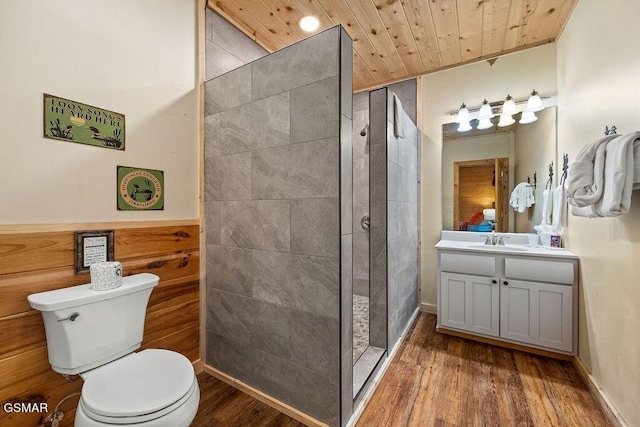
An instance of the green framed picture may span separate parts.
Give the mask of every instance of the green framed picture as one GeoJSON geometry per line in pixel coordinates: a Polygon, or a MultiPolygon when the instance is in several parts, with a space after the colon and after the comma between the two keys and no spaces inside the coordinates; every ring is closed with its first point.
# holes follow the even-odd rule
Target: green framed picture
{"type": "Polygon", "coordinates": [[[164,210],[164,171],[123,166],[117,166],[117,210],[164,210]]]}
{"type": "Polygon", "coordinates": [[[67,141],[117,150],[125,151],[125,116],[119,113],[51,95],[44,93],[43,98],[43,113],[44,121],[43,136],[47,138],[67,141]]]}

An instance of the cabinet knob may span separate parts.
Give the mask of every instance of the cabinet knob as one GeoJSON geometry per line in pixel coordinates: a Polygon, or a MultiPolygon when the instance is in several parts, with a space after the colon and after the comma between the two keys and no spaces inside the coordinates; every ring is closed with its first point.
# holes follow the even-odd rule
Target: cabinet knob
{"type": "Polygon", "coordinates": [[[493,284],[497,284],[497,280],[495,279],[494,279],[490,282],[493,284]]]}
{"type": "Polygon", "coordinates": [[[508,281],[503,281],[503,285],[505,285],[505,286],[509,284],[508,281]]]}

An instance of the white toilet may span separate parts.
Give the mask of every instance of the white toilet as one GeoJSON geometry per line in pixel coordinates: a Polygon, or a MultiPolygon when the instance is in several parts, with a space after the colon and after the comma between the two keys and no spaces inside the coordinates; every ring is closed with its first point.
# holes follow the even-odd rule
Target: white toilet
{"type": "Polygon", "coordinates": [[[32,307],[42,312],[46,332],[49,361],[55,372],[71,375],[78,374],[84,379],[81,397],[76,412],[75,427],[120,425],[186,427],[194,418],[198,408],[200,392],[191,361],[181,354],[169,350],[153,349],[133,352],[141,346],[147,305],[152,289],[160,282],[157,275],[143,273],[123,278],[121,287],[104,291],[89,290],[89,284],[29,295],[28,300],[32,307]]]}

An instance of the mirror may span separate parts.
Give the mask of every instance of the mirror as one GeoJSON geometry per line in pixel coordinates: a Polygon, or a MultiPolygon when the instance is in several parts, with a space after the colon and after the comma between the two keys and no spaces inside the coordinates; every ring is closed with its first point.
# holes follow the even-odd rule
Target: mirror
{"type": "MultiPolygon", "coordinates": [[[[532,232],[534,225],[540,224],[543,192],[549,179],[548,171],[550,163],[556,160],[556,107],[552,106],[536,113],[538,120],[528,124],[519,124],[520,114],[514,115],[515,124],[505,127],[496,127],[499,116],[493,117],[494,126],[486,130],[476,130],[477,121],[472,121],[473,130],[466,132],[457,132],[457,123],[447,123],[443,125],[442,173],[443,197],[443,230],[489,231],[493,228],[499,232],[532,232]],[[534,173],[537,178],[537,185],[532,188],[536,203],[520,214],[509,205],[512,192],[517,184],[530,181],[534,185],[534,173]],[[486,217],[488,221],[478,227],[474,225],[486,217]]],[[[554,162],[554,172],[558,168],[554,162]]]]}

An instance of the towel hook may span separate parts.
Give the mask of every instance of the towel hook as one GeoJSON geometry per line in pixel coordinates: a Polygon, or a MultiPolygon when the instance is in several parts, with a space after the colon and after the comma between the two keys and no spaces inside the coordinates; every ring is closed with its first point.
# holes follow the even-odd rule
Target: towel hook
{"type": "Polygon", "coordinates": [[[617,129],[615,125],[613,125],[609,128],[606,124],[605,129],[605,135],[612,135],[617,133],[617,129]]]}
{"type": "Polygon", "coordinates": [[[560,180],[560,185],[564,185],[563,184],[566,180],[569,166],[568,165],[568,154],[564,153],[566,154],[563,154],[563,168],[562,166],[563,171],[562,176],[560,180]]]}
{"type": "Polygon", "coordinates": [[[553,168],[553,160],[549,165],[549,179],[545,185],[545,189],[547,188],[551,189],[552,185],[553,175],[554,175],[553,168]]]}
{"type": "Polygon", "coordinates": [[[529,175],[527,178],[527,182],[532,188],[536,189],[537,185],[537,172],[534,172],[534,182],[532,185],[529,175]]]}

